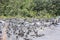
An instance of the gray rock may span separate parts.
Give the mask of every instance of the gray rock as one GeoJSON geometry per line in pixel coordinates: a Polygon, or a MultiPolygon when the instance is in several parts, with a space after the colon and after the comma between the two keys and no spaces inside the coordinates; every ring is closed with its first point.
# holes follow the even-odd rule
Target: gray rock
{"type": "MultiPolygon", "coordinates": [[[[47,29],[51,29],[51,30],[58,26],[59,25],[60,27],[60,21],[59,23],[60,19],[60,18],[56,19],[57,18],[47,19],[37,19],[33,18],[29,19],[24,19],[12,18],[13,19],[8,19],[0,20],[0,34],[2,30],[3,32],[2,28],[3,29],[6,23],[7,24],[8,22],[7,35],[7,40],[29,40],[34,38],[37,37],[41,37],[45,36],[44,32],[46,28],[47,29]],[[57,26],[57,24],[58,24],[58,25],[57,26]],[[43,32],[42,33],[42,31],[43,31],[43,32]],[[26,39],[24,39],[24,38],[25,38],[26,39]]],[[[48,32],[47,31],[47,33],[48,33],[48,32]]]]}

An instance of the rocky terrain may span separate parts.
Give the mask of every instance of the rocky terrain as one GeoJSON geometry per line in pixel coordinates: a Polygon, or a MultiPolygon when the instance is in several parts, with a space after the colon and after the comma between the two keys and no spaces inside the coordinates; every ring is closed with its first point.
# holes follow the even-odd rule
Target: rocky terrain
{"type": "Polygon", "coordinates": [[[7,36],[7,40],[60,40],[60,37],[59,39],[60,35],[60,30],[59,32],[60,28],[59,29],[60,25],[60,18],[56,18],[46,19],[33,19],[35,18],[27,19],[23,19],[19,18],[21,19],[16,18],[12,18],[8,19],[0,19],[0,40],[3,32],[2,31],[4,30],[5,24],[9,24],[7,26],[7,31],[6,32],[7,36]]]}

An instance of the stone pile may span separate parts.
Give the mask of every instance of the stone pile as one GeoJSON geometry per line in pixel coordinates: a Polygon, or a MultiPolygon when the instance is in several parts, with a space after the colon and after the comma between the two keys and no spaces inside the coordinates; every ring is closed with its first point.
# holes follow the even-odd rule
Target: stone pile
{"type": "Polygon", "coordinates": [[[57,20],[53,18],[54,19],[20,19],[16,18],[12,18],[10,19],[4,19],[2,20],[1,18],[0,23],[0,34],[2,34],[3,28],[6,26],[4,26],[7,22],[8,24],[8,26],[6,34],[7,34],[7,40],[32,40],[32,38],[41,37],[45,35],[46,34],[40,32],[43,31],[45,27],[46,29],[47,27],[50,28],[52,28],[52,24],[55,28],[55,25],[59,25],[60,20],[59,22],[60,19],[57,20]]]}

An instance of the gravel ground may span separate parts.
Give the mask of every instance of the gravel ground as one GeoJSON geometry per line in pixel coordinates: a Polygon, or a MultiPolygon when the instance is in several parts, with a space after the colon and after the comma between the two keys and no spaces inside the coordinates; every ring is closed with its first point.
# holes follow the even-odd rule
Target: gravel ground
{"type": "Polygon", "coordinates": [[[7,40],[60,40],[60,18],[56,19],[55,18],[51,19],[23,19],[13,18],[11,19],[0,19],[0,38],[1,38],[3,31],[4,30],[6,30],[4,28],[6,24],[8,24],[7,27],[7,31],[6,32],[7,36],[7,40]]]}

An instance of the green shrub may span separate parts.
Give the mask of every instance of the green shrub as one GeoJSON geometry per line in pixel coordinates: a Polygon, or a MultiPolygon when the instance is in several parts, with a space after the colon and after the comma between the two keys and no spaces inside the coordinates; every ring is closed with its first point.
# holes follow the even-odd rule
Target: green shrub
{"type": "Polygon", "coordinates": [[[33,16],[33,18],[40,17],[47,17],[51,18],[49,17],[56,15],[54,16],[59,16],[60,14],[60,0],[0,0],[0,16],[7,16],[5,17],[9,16],[13,17],[17,16],[24,17],[28,17],[32,18],[33,16]]]}

